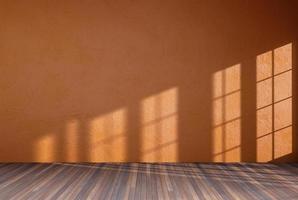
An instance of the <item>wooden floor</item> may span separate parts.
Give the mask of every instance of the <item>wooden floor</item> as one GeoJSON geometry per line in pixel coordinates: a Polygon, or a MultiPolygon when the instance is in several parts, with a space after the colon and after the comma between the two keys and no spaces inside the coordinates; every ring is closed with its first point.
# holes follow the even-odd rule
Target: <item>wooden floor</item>
{"type": "Polygon", "coordinates": [[[5,164],[0,164],[0,199],[43,199],[102,199],[106,200],[111,199],[190,199],[209,199],[213,200],[222,199],[244,199],[278,199],[283,200],[298,199],[298,164],[247,164],[243,163],[237,164],[214,164],[182,163],[178,164],[168,163],[151,164],[141,163],[118,164],[112,163],[89,164],[84,163],[78,164],[63,163],[43,164],[30,163],[26,164],[7,163],[5,164]]]}

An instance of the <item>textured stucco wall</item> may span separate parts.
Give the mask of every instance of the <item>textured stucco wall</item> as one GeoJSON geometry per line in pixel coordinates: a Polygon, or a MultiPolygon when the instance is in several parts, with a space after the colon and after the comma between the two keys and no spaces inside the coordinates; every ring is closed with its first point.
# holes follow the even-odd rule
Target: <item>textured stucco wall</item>
{"type": "MultiPolygon", "coordinates": [[[[192,161],[269,161],[273,160],[290,161],[296,159],[296,112],[291,112],[296,106],[296,46],[298,33],[297,18],[297,8],[293,1],[193,1],[189,0],[151,1],[114,0],[90,1],[61,1],[29,0],[27,1],[0,1],[0,161],[35,161],[40,162],[63,161],[192,161]],[[264,87],[261,93],[268,97],[259,97],[257,81],[258,66],[268,66],[269,71],[282,59],[289,71],[279,89],[264,87]],[[280,115],[268,114],[258,115],[258,101],[272,101],[272,91],[289,91],[284,96],[291,100],[291,105],[285,104],[273,109],[281,109],[280,115]],[[273,55],[275,50],[290,44],[292,48],[284,50],[282,58],[276,61],[271,57],[259,56],[269,52],[273,55]],[[286,134],[272,135],[275,118],[275,123],[286,123],[286,134]],[[269,129],[266,140],[258,140],[260,126],[265,130],[269,129]],[[262,64],[258,65],[258,57],[262,64]]],[[[267,78],[274,81],[273,74],[269,74],[267,78]]]]}

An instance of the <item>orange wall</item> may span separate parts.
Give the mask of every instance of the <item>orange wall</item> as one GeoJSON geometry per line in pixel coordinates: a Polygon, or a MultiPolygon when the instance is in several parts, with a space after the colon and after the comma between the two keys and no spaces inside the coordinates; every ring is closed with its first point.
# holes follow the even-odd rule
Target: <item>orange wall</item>
{"type": "Polygon", "coordinates": [[[126,0],[100,1],[60,1],[30,0],[28,1],[0,1],[0,161],[39,162],[64,161],[72,162],[81,161],[212,161],[227,162],[248,161],[257,162],[297,160],[297,127],[296,123],[297,81],[296,77],[298,22],[296,13],[298,8],[294,1],[200,1],[181,0],[161,1],[130,1],[126,0]]]}

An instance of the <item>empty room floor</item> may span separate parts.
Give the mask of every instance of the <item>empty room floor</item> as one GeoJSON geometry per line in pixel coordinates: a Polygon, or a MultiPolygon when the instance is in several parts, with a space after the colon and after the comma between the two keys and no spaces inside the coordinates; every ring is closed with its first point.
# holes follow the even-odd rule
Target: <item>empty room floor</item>
{"type": "Polygon", "coordinates": [[[209,199],[213,200],[222,199],[227,199],[231,200],[236,199],[279,199],[283,200],[298,199],[298,164],[258,164],[236,163],[225,164],[191,163],[98,163],[53,163],[49,164],[29,163],[8,163],[0,165],[0,199],[209,199]]]}

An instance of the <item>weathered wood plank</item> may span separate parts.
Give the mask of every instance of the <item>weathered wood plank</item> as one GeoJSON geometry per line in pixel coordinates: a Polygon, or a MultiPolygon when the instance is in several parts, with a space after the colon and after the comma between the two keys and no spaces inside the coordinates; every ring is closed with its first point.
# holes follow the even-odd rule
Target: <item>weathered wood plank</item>
{"type": "Polygon", "coordinates": [[[50,164],[30,163],[17,164],[9,163],[0,164],[0,199],[24,200],[31,199],[110,199],[114,200],[121,199],[227,199],[298,199],[298,164],[274,164],[236,163],[226,164],[220,163],[216,164],[200,163],[94,163],[54,163],[50,164]]]}

